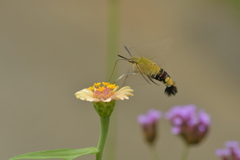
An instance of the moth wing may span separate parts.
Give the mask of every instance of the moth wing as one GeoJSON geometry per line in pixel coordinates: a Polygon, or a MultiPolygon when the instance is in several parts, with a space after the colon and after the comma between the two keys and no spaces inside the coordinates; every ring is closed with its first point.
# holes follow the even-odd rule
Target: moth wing
{"type": "Polygon", "coordinates": [[[131,53],[133,57],[145,57],[154,62],[157,64],[159,64],[163,65],[166,61],[167,60],[171,59],[171,50],[173,46],[174,42],[174,37],[168,37],[166,38],[152,42],[145,44],[139,45],[134,47],[130,47],[129,50],[131,53]]]}

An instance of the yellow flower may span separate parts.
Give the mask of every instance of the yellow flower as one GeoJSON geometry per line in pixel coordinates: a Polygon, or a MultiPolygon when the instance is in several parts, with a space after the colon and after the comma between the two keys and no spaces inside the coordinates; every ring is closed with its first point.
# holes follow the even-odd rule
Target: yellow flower
{"type": "Polygon", "coordinates": [[[119,87],[114,84],[112,84],[108,82],[100,82],[98,83],[94,83],[94,85],[88,88],[86,88],[75,93],[75,96],[79,99],[92,102],[109,102],[112,100],[120,100],[129,99],[129,96],[133,96],[132,92],[134,91],[128,86],[122,87],[122,88],[118,90],[119,87]]]}

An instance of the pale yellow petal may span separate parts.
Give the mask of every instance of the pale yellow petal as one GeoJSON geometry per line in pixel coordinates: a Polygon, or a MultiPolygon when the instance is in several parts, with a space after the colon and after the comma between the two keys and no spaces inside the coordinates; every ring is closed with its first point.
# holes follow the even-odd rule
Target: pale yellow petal
{"type": "Polygon", "coordinates": [[[130,92],[133,92],[132,88],[131,90],[129,86],[127,86],[122,88],[116,92],[115,93],[112,97],[112,99],[120,100],[129,99],[128,95],[129,96],[133,96],[134,95],[130,92]]]}

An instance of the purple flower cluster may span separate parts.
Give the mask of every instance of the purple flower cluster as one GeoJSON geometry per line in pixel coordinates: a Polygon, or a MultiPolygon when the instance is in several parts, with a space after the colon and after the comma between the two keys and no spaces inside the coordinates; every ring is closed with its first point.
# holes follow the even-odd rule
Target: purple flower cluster
{"type": "Polygon", "coordinates": [[[217,153],[215,154],[223,160],[240,160],[240,150],[238,141],[227,141],[225,144],[225,148],[223,149],[217,149],[215,153],[217,153]]]}
{"type": "Polygon", "coordinates": [[[144,136],[146,140],[149,144],[153,144],[154,140],[155,141],[157,133],[157,123],[160,118],[161,118],[162,114],[160,111],[154,109],[150,109],[146,114],[143,114],[139,115],[137,119],[143,130],[144,136]]]}
{"type": "Polygon", "coordinates": [[[180,106],[176,106],[169,110],[166,114],[166,119],[167,119],[171,122],[173,126],[172,129],[172,133],[176,135],[180,135],[186,142],[188,144],[197,144],[204,138],[207,133],[209,129],[210,122],[210,116],[203,110],[199,110],[197,113],[197,108],[195,105],[189,104],[191,105],[180,106]]]}

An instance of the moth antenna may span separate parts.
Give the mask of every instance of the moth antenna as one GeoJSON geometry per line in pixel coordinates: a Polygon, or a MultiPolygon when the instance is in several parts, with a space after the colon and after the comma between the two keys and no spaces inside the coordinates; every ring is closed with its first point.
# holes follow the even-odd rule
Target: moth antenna
{"type": "Polygon", "coordinates": [[[123,56],[119,55],[118,56],[122,58],[123,58],[123,59],[128,61],[129,59],[123,56]]]}
{"type": "Polygon", "coordinates": [[[127,50],[127,51],[132,58],[132,56],[130,52],[126,46],[123,47],[127,50]]]}

